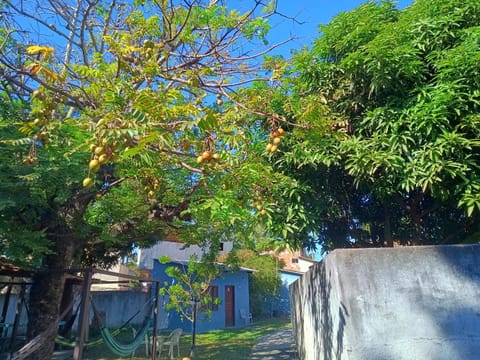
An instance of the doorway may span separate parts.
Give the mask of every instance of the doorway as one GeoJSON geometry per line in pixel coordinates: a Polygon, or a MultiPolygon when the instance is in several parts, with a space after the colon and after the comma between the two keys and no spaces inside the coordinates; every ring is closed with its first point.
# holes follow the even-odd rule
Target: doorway
{"type": "Polygon", "coordinates": [[[225,286],[225,323],[226,327],[231,327],[235,326],[235,289],[233,285],[229,285],[225,286]]]}

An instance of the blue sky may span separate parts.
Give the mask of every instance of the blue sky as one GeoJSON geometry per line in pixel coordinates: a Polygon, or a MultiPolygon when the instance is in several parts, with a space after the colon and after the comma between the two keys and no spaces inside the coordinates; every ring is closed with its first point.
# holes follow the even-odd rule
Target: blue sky
{"type": "MultiPolygon", "coordinates": [[[[272,21],[271,25],[273,26],[269,38],[273,41],[281,41],[292,35],[298,38],[281,48],[284,56],[289,56],[289,49],[293,49],[297,50],[305,46],[310,45],[315,38],[318,37],[318,25],[327,23],[336,15],[341,12],[351,10],[366,2],[366,0],[278,0],[278,8],[279,12],[289,17],[295,17],[299,23],[287,19],[272,21]]],[[[413,0],[397,0],[397,6],[400,10],[413,3],[413,0]]]]}

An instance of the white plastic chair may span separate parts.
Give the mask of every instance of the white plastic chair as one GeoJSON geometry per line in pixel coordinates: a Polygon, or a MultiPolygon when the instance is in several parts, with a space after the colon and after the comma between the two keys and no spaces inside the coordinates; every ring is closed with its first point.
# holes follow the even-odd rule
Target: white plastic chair
{"type": "Polygon", "coordinates": [[[248,325],[252,323],[253,322],[252,315],[251,313],[246,313],[248,312],[244,309],[240,309],[240,317],[245,323],[245,325],[248,325]]]}
{"type": "Polygon", "coordinates": [[[169,348],[169,354],[171,359],[173,359],[174,347],[177,346],[177,356],[180,357],[180,353],[179,348],[180,338],[182,334],[182,329],[179,328],[174,330],[166,337],[164,337],[158,336],[157,338],[158,350],[159,358],[161,354],[164,346],[168,346],[169,348]]]}
{"type": "MultiPolygon", "coordinates": [[[[148,357],[150,355],[151,343],[149,336],[149,331],[147,331],[144,338],[143,342],[145,345],[145,353],[148,357]]],[[[133,337],[134,338],[136,338],[137,332],[137,330],[136,329],[132,327],[133,337]]],[[[132,359],[135,355],[135,350],[132,354],[132,359]]]]}

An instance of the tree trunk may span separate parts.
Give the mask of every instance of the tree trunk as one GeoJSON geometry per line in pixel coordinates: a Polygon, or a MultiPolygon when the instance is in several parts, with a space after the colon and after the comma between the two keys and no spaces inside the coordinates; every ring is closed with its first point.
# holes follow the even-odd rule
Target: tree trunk
{"type": "MultiPolygon", "coordinates": [[[[74,250],[76,246],[76,242],[74,237],[65,236],[60,239],[56,239],[54,252],[46,258],[45,266],[48,270],[38,273],[34,276],[30,294],[29,307],[28,338],[32,339],[47,329],[52,323],[57,322],[65,285],[65,272],[63,270],[69,267],[72,263],[74,259],[74,250]]],[[[34,354],[30,355],[28,359],[33,360],[40,360],[51,359],[53,353],[55,332],[51,334],[34,354]]]]}
{"type": "Polygon", "coordinates": [[[393,247],[393,241],[391,225],[391,213],[389,208],[388,205],[384,204],[384,246],[389,247],[393,247]]]}

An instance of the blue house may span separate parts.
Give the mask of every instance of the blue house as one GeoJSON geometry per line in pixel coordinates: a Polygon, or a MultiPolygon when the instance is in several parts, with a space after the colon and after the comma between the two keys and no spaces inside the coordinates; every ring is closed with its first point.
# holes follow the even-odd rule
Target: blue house
{"type": "MultiPolygon", "coordinates": [[[[211,315],[208,317],[201,312],[198,315],[196,330],[198,333],[229,327],[237,327],[244,326],[249,323],[250,304],[249,303],[249,274],[255,270],[243,268],[236,270],[232,270],[225,266],[222,266],[221,274],[210,283],[211,295],[220,298],[220,304],[212,306],[211,315]]],[[[187,262],[183,261],[173,261],[164,264],[155,259],[153,264],[152,277],[160,279],[170,284],[174,279],[165,274],[165,270],[171,266],[186,266],[187,262]]],[[[180,314],[173,310],[167,313],[167,329],[182,328],[184,332],[189,333],[192,331],[192,324],[189,320],[182,318],[180,314]]],[[[164,301],[169,300],[165,298],[164,301]]]]}
{"type": "Polygon", "coordinates": [[[290,317],[291,313],[290,288],[289,290],[290,284],[291,284],[301,277],[304,273],[294,270],[280,269],[279,271],[282,284],[280,290],[278,298],[273,307],[274,316],[281,316],[290,317]]]}

